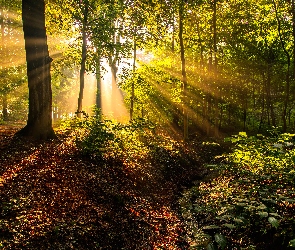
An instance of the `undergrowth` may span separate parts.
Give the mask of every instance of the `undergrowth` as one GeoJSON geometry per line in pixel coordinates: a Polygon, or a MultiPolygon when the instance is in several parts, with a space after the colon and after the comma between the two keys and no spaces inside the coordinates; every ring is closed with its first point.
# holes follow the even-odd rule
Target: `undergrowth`
{"type": "Polygon", "coordinates": [[[112,158],[121,160],[132,159],[139,157],[144,158],[152,156],[158,156],[160,151],[166,150],[174,155],[179,153],[180,146],[178,142],[163,134],[156,132],[156,125],[145,119],[140,118],[133,120],[126,124],[94,116],[86,119],[78,119],[78,118],[66,120],[63,123],[60,128],[64,132],[69,131],[75,139],[76,144],[81,151],[81,153],[92,158],[108,159],[112,158]]]}
{"type": "Polygon", "coordinates": [[[287,249],[295,247],[295,184],[295,148],[293,143],[294,135],[289,134],[267,137],[260,135],[253,137],[248,137],[246,133],[241,133],[226,140],[235,144],[232,152],[223,156],[225,159],[222,164],[210,165],[206,166],[213,171],[218,171],[218,176],[206,182],[202,182],[185,192],[180,201],[183,216],[186,222],[191,249],[287,249]]]}
{"type": "MultiPolygon", "coordinates": [[[[206,181],[204,179],[191,188],[187,189],[179,201],[182,215],[186,228],[186,239],[190,244],[190,249],[287,249],[295,246],[295,219],[293,215],[295,208],[295,171],[294,167],[295,159],[294,135],[286,134],[267,137],[260,135],[253,137],[248,137],[246,133],[241,133],[228,139],[234,144],[233,152],[222,155],[217,164],[207,164],[207,168],[213,173],[213,177],[206,181]]],[[[175,183],[189,187],[191,181],[200,173],[199,165],[207,157],[214,154],[209,150],[210,147],[199,142],[191,142],[190,146],[159,133],[153,124],[143,119],[137,119],[127,124],[123,124],[109,120],[104,120],[99,117],[89,117],[83,120],[77,119],[67,121],[64,125],[64,129],[69,130],[72,134],[81,153],[88,157],[100,160],[117,160],[129,168],[138,166],[143,172],[145,167],[153,166],[159,169],[155,174],[163,173],[165,178],[175,183]],[[192,178],[194,172],[198,172],[192,178]]]]}

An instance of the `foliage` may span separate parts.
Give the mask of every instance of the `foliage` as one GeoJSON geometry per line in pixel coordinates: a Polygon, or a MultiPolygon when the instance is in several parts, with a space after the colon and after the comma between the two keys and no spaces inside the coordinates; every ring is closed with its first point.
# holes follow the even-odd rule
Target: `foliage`
{"type": "Polygon", "coordinates": [[[183,214],[187,221],[190,229],[193,245],[200,246],[218,245],[223,250],[225,244],[228,249],[239,247],[246,249],[266,249],[269,243],[272,248],[285,249],[290,241],[291,245],[295,236],[295,222],[293,217],[295,205],[295,189],[294,185],[295,175],[294,167],[295,151],[293,142],[294,134],[273,134],[272,138],[260,135],[248,137],[246,133],[242,132],[230,139],[235,145],[233,152],[226,155],[223,164],[207,165],[211,170],[218,171],[219,176],[208,182],[201,182],[185,194],[181,201],[183,208],[183,214]],[[218,235],[222,235],[222,242],[218,235]]]}
{"type": "Polygon", "coordinates": [[[147,63],[141,63],[140,67],[137,68],[135,72],[125,69],[120,76],[121,82],[120,80],[119,85],[125,92],[125,102],[129,105],[132,95],[132,84],[135,88],[134,93],[135,106],[134,104],[134,116],[147,119],[164,127],[168,130],[172,122],[174,115],[180,113],[180,107],[182,103],[181,82],[177,74],[176,69],[173,74],[169,71],[173,68],[173,57],[168,53],[164,55],[166,58],[162,60],[158,60],[158,56],[163,56],[163,54],[155,56],[147,63]]]}
{"type": "Polygon", "coordinates": [[[1,110],[0,112],[4,120],[16,120],[22,117],[27,111],[23,109],[23,105],[19,105],[19,109],[15,104],[17,103],[21,104],[26,102],[25,99],[27,96],[25,90],[22,95],[20,92],[24,89],[23,87],[27,81],[25,71],[25,54],[23,36],[21,28],[21,17],[20,13],[21,5],[21,1],[1,1],[0,6],[0,25],[1,29],[0,36],[0,45],[1,49],[0,58],[1,62],[0,71],[0,104],[1,110]]]}
{"type": "Polygon", "coordinates": [[[96,157],[120,159],[132,159],[135,155],[143,157],[147,151],[146,145],[144,144],[145,136],[153,132],[154,125],[146,120],[138,118],[139,119],[133,120],[127,124],[122,124],[115,121],[104,119],[100,116],[92,116],[85,119],[76,118],[69,120],[65,120],[62,126],[65,128],[69,128],[75,135],[77,145],[81,149],[83,154],[96,158],[96,157]]]}

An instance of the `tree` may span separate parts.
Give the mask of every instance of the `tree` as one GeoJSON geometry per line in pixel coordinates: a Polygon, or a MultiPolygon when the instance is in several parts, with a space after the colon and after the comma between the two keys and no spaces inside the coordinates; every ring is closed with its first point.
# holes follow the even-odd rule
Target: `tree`
{"type": "Polygon", "coordinates": [[[181,63],[182,79],[183,95],[184,99],[183,106],[183,127],[184,125],[183,135],[184,141],[188,141],[188,115],[187,96],[187,76],[186,72],[185,55],[185,51],[183,37],[183,32],[184,6],[184,2],[181,0],[179,6],[179,41],[180,45],[181,63]]]}
{"type": "Polygon", "coordinates": [[[0,1],[0,25],[1,29],[0,38],[0,58],[1,62],[0,69],[0,103],[2,114],[2,119],[7,120],[12,117],[15,113],[11,105],[11,100],[14,95],[12,92],[16,90],[19,86],[23,84],[25,79],[24,80],[23,68],[25,64],[24,58],[23,43],[22,39],[23,35],[20,28],[21,25],[18,19],[19,15],[18,16],[17,12],[21,7],[21,3],[17,1],[11,2],[13,1],[0,1]]]}
{"type": "Polygon", "coordinates": [[[22,0],[22,14],[27,66],[27,70],[29,93],[29,111],[27,124],[24,128],[20,130],[18,134],[25,136],[30,136],[36,139],[48,139],[55,138],[55,134],[52,125],[52,94],[51,87],[50,64],[52,60],[49,55],[47,43],[47,39],[45,25],[45,4],[44,0],[37,1],[31,0],[22,0]]]}
{"type": "MultiPolygon", "coordinates": [[[[83,96],[85,81],[84,75],[86,71],[86,66],[87,46],[87,28],[88,22],[89,4],[86,0],[83,7],[81,7],[83,15],[82,18],[82,55],[81,59],[80,78],[80,88],[78,102],[77,116],[80,118],[82,117],[82,112],[83,114],[82,108],[82,104],[83,96]]],[[[81,2],[80,2],[81,4],[83,3],[81,2]]]]}

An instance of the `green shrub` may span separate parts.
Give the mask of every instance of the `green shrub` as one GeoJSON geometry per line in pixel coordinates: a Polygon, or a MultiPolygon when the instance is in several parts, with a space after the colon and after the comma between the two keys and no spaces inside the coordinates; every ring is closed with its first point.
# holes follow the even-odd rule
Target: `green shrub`
{"type": "Polygon", "coordinates": [[[295,234],[295,220],[294,216],[295,204],[295,188],[294,184],[295,176],[295,152],[292,133],[273,137],[265,137],[261,135],[249,138],[245,132],[238,135],[228,139],[235,144],[232,153],[225,155],[226,160],[221,164],[207,166],[213,170],[219,172],[219,176],[208,182],[201,182],[186,193],[180,201],[183,209],[183,214],[188,222],[188,227],[191,232],[191,240],[196,247],[207,247],[214,246],[224,250],[225,240],[220,243],[221,237],[216,240],[217,233],[225,237],[227,249],[232,249],[236,247],[246,249],[265,249],[271,246],[275,249],[283,249],[292,244],[295,234]],[[205,239],[201,243],[198,239],[205,239]]]}
{"type": "Polygon", "coordinates": [[[93,116],[85,119],[80,119],[76,118],[69,121],[66,121],[64,127],[74,133],[77,146],[80,148],[82,153],[94,157],[119,157],[128,158],[132,157],[140,151],[141,156],[147,150],[145,140],[148,133],[152,131],[153,125],[144,119],[136,119],[127,124],[122,124],[118,122],[109,120],[104,120],[100,117],[93,116]]]}

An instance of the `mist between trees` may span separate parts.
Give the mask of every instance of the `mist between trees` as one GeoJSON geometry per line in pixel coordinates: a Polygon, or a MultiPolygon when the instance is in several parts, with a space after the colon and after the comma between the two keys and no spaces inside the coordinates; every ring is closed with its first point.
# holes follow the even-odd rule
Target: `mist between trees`
{"type": "MultiPolygon", "coordinates": [[[[294,111],[295,89],[295,58],[294,39],[295,35],[294,8],[294,1],[182,1],[97,1],[92,0],[76,1],[56,1],[45,1],[45,9],[42,11],[42,4],[34,11],[41,14],[29,19],[30,27],[37,27],[36,18],[45,17],[44,24],[37,29],[45,31],[44,41],[48,48],[50,60],[50,80],[52,92],[47,99],[49,113],[54,122],[71,114],[80,117],[86,114],[92,114],[94,105],[110,117],[126,120],[140,117],[158,123],[174,133],[181,134],[185,140],[192,134],[199,132],[212,136],[219,136],[236,131],[263,132],[272,127],[279,127],[284,132],[293,130],[295,123],[294,111]]],[[[34,124],[40,117],[28,114],[34,98],[42,103],[45,99],[40,94],[34,97],[29,94],[26,86],[28,81],[26,66],[25,44],[23,22],[26,16],[22,12],[25,4],[32,5],[33,1],[2,1],[0,6],[1,46],[0,86],[1,102],[1,121],[20,121],[34,124]]],[[[31,34],[31,39],[37,47],[41,33],[31,34]]],[[[39,56],[42,63],[46,66],[46,55],[39,56]]],[[[37,84],[44,86],[44,80],[37,84]]],[[[33,67],[39,68],[36,62],[33,67]]]]}

